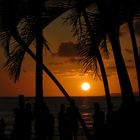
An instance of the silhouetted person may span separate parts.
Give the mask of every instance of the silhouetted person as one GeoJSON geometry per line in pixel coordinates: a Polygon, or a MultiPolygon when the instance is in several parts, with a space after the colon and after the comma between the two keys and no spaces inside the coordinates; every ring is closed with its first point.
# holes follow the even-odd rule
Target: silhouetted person
{"type": "Polygon", "coordinates": [[[27,103],[25,109],[25,140],[30,140],[31,139],[32,125],[32,121],[33,117],[31,105],[30,103],[27,103]]]}
{"type": "Polygon", "coordinates": [[[66,111],[66,129],[65,127],[66,131],[66,136],[67,140],[73,140],[73,131],[72,128],[73,130],[71,118],[70,114],[71,114],[69,107],[68,107],[66,111]]]}
{"type": "Polygon", "coordinates": [[[25,123],[25,120],[24,122],[25,117],[23,113],[22,114],[18,108],[15,108],[14,111],[14,122],[13,129],[12,138],[17,140],[20,139],[24,140],[24,136],[25,136],[24,134],[25,130],[24,132],[25,129],[25,125],[24,127],[25,123]]]}
{"type": "Polygon", "coordinates": [[[103,138],[104,138],[104,127],[105,123],[104,125],[105,121],[105,113],[104,112],[100,110],[100,107],[99,103],[95,103],[94,106],[94,111],[93,120],[94,124],[93,122],[94,135],[95,139],[99,140],[103,138]]]}
{"type": "Polygon", "coordinates": [[[14,111],[14,121],[13,132],[12,137],[17,140],[20,139],[21,140],[25,140],[25,133],[24,135],[25,131],[25,128],[26,130],[25,125],[25,116],[24,101],[24,97],[25,96],[21,95],[19,97],[19,107],[15,108],[14,111]]]}
{"type": "Polygon", "coordinates": [[[25,95],[19,95],[19,101],[18,99],[19,103],[19,108],[20,110],[24,110],[25,105],[24,96],[25,95]]]}
{"type": "Polygon", "coordinates": [[[3,118],[1,118],[0,121],[0,140],[4,140],[5,138],[5,127],[6,125],[3,118]]]}
{"type": "Polygon", "coordinates": [[[48,111],[48,119],[47,117],[48,120],[47,121],[48,125],[47,123],[47,128],[46,133],[47,131],[47,136],[48,140],[53,140],[54,130],[55,119],[53,115],[53,114],[50,113],[50,111],[48,111]]]}
{"type": "Polygon", "coordinates": [[[107,138],[107,139],[111,139],[109,140],[113,139],[115,140],[116,138],[119,139],[116,137],[114,138],[114,135],[117,135],[119,127],[118,129],[119,124],[118,126],[119,122],[120,124],[119,119],[119,115],[118,117],[119,113],[118,115],[119,112],[118,111],[114,111],[113,108],[113,104],[111,104],[110,109],[106,116],[106,132],[105,130],[107,138]]]}
{"type": "Polygon", "coordinates": [[[60,107],[60,112],[58,114],[58,127],[60,138],[60,140],[66,140],[67,136],[66,133],[67,135],[67,121],[66,108],[64,104],[61,104],[60,107]]]}
{"type": "Polygon", "coordinates": [[[18,114],[18,108],[15,108],[14,111],[14,119],[13,128],[12,132],[11,139],[13,139],[17,140],[18,139],[19,131],[19,125],[18,121],[19,123],[18,114]]]}
{"type": "Polygon", "coordinates": [[[49,131],[50,128],[51,130],[50,125],[49,123],[51,123],[52,125],[53,121],[51,119],[51,122],[49,122],[50,120],[50,115],[49,110],[45,103],[46,102],[36,102],[35,107],[35,111],[34,109],[35,115],[35,132],[36,140],[47,140],[45,139],[49,140],[50,136],[51,137],[49,133],[50,133],[50,129],[49,131]]]}
{"type": "Polygon", "coordinates": [[[133,120],[134,119],[133,129],[133,133],[136,138],[140,137],[139,136],[140,124],[140,101],[137,101],[135,105],[135,113],[133,114],[134,116],[133,120]]]}
{"type": "Polygon", "coordinates": [[[77,140],[77,135],[79,128],[78,120],[77,115],[77,109],[75,105],[72,106],[72,105],[68,107],[67,110],[67,114],[68,120],[70,127],[68,127],[72,130],[70,130],[72,133],[72,138],[73,140],[77,140]]]}
{"type": "Polygon", "coordinates": [[[121,106],[118,112],[119,112],[120,117],[119,122],[120,122],[119,125],[120,126],[119,131],[119,136],[123,139],[131,139],[129,138],[133,139],[137,139],[135,135],[136,125],[134,125],[138,123],[139,122],[135,123],[136,117],[137,115],[135,114],[135,110],[133,105],[127,104],[124,102],[121,104],[121,106]]]}

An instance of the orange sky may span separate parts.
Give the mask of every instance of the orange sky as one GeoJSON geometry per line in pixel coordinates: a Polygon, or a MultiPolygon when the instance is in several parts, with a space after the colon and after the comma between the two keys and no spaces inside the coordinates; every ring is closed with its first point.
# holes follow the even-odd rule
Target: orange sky
{"type": "MultiPolygon", "coordinates": [[[[72,63],[72,59],[74,62],[75,58],[72,53],[71,56],[66,57],[68,56],[63,57],[58,55],[54,56],[52,56],[49,52],[45,52],[44,55],[44,62],[51,71],[57,78],[69,94],[71,96],[95,96],[104,95],[104,89],[102,81],[98,79],[94,79],[90,76],[89,76],[85,73],[82,72],[82,67],[80,64],[76,63],[72,63]],[[84,82],[89,82],[91,85],[91,89],[88,91],[82,91],[80,86],[84,82]]],[[[0,84],[1,89],[0,92],[0,96],[16,96],[20,94],[24,94],[26,96],[35,96],[35,62],[29,57],[31,56],[26,55],[25,59],[22,66],[21,75],[20,79],[16,84],[11,80],[9,78],[8,74],[2,69],[0,72],[0,79],[1,77],[0,84]]],[[[47,40],[48,40],[50,47],[53,52],[57,53],[59,45],[63,42],[75,41],[72,37],[72,35],[70,27],[63,26],[60,18],[54,22],[47,27],[44,31],[44,35],[47,40]]],[[[137,81],[134,62],[133,61],[133,57],[130,39],[130,37],[127,29],[124,25],[121,30],[121,43],[123,47],[122,50],[129,73],[129,74],[134,92],[136,92],[138,88],[137,85],[137,81]]],[[[113,57],[111,49],[110,50],[110,59],[104,59],[104,61],[107,72],[109,83],[109,85],[111,93],[119,93],[120,89],[117,76],[113,57]]],[[[43,92],[44,90],[44,96],[63,96],[59,89],[56,86],[44,72],[44,87],[43,92]]],[[[0,61],[0,66],[2,66],[4,60],[3,53],[4,52],[0,51],[0,55],[2,59],[0,61]]],[[[140,44],[139,37],[138,39],[138,44],[140,44]]]]}

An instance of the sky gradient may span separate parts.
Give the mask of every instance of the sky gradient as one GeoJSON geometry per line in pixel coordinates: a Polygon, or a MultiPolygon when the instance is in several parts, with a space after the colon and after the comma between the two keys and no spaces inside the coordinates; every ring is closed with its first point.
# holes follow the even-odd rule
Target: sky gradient
{"type": "MultiPolygon", "coordinates": [[[[54,53],[53,55],[49,52],[44,49],[44,63],[49,69],[53,73],[69,94],[71,96],[104,96],[104,89],[102,80],[98,78],[94,79],[93,76],[83,72],[83,68],[81,64],[78,63],[78,56],[75,50],[76,39],[73,38],[71,31],[71,27],[62,24],[62,19],[60,19],[64,16],[61,16],[52,23],[46,28],[44,30],[44,35],[48,42],[52,52],[54,53]],[[89,82],[91,85],[91,89],[88,91],[82,91],[80,86],[84,82],[89,82]]],[[[24,61],[22,65],[20,80],[16,83],[8,76],[8,72],[3,69],[0,70],[0,79],[1,77],[0,84],[1,89],[0,92],[0,96],[18,96],[19,94],[23,94],[26,96],[35,96],[35,63],[30,56],[26,55],[24,61]]],[[[120,38],[122,47],[122,51],[130,78],[134,92],[138,92],[137,80],[132,49],[130,36],[128,31],[127,25],[122,25],[120,31],[120,38]]],[[[104,62],[106,70],[108,76],[110,92],[114,95],[120,95],[120,89],[118,80],[113,56],[110,44],[108,42],[109,52],[109,59],[103,57],[104,62]]],[[[50,78],[44,72],[44,82],[43,95],[46,96],[63,96],[63,95],[50,78]]],[[[140,31],[138,27],[140,24],[139,20],[135,24],[137,39],[138,46],[140,46],[140,31]]],[[[1,48],[0,53],[1,58],[0,61],[0,65],[2,69],[2,67],[5,61],[3,54],[3,50],[1,48]]],[[[32,50],[34,47],[34,42],[31,46],[32,50]]]]}

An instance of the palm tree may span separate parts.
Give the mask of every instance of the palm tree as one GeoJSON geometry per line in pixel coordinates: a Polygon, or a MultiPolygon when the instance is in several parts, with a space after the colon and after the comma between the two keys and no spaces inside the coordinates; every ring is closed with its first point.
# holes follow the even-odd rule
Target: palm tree
{"type": "MultiPolygon", "coordinates": [[[[121,53],[119,37],[119,29],[120,25],[122,22],[120,19],[119,11],[120,1],[112,1],[114,2],[108,1],[100,1],[98,0],[93,2],[97,3],[96,4],[98,8],[99,12],[98,16],[99,17],[95,16],[92,18],[94,19],[98,18],[98,28],[97,26],[94,26],[94,24],[96,25],[96,20],[93,20],[93,27],[95,29],[91,30],[94,31],[94,35],[96,34],[101,37],[99,41],[100,42],[101,40],[105,40],[107,37],[108,36],[110,40],[114,54],[117,70],[120,84],[122,96],[124,102],[129,104],[134,102],[135,101],[131,85],[129,77],[125,65],[122,54],[121,53]],[[97,28],[99,29],[96,29],[97,28]]],[[[92,46],[92,52],[96,51],[92,46]]],[[[93,53],[93,57],[97,56],[95,54],[97,53],[93,53]]],[[[79,9],[81,10],[81,4],[79,9]]],[[[80,26],[81,28],[81,25],[80,26]]]]}
{"type": "MultiPolygon", "coordinates": [[[[8,6],[7,4],[9,1],[7,0],[4,6],[3,5],[4,11],[3,9],[4,12],[2,17],[4,21],[4,24],[7,25],[6,29],[8,32],[4,32],[6,33],[2,34],[2,39],[4,36],[4,38],[8,36],[9,39],[11,35],[12,34],[18,43],[14,42],[13,45],[14,45],[13,49],[10,53],[10,56],[7,62],[8,70],[11,72],[9,73],[15,77],[15,81],[19,78],[22,61],[24,57],[25,51],[22,47],[19,46],[21,42],[23,45],[23,41],[21,41],[21,39],[25,40],[24,46],[27,44],[29,44],[25,46],[29,46],[34,39],[35,38],[36,38],[38,46],[42,46],[42,47],[36,47],[37,53],[37,55],[39,51],[39,58],[35,59],[39,61],[37,64],[37,69],[38,67],[36,74],[38,73],[39,74],[40,72],[40,76],[39,76],[35,76],[39,78],[40,77],[40,80],[36,78],[37,90],[40,89],[40,92],[37,92],[36,95],[36,99],[38,99],[40,100],[43,96],[41,88],[42,82],[41,74],[42,66],[39,65],[41,65],[42,57],[41,55],[43,47],[41,44],[44,44],[45,42],[44,38],[43,37],[40,32],[42,32],[42,29],[38,30],[39,28],[43,28],[47,25],[58,16],[63,13],[66,9],[67,8],[58,8],[60,7],[55,8],[55,9],[57,13],[54,13],[54,10],[51,10],[55,7],[49,9],[48,11],[52,13],[52,15],[51,16],[47,15],[40,20],[39,17],[35,16],[40,12],[38,10],[35,14],[35,12],[37,8],[41,10],[38,3],[32,5],[32,3],[33,2],[29,1],[28,9],[24,9],[24,5],[23,7],[23,11],[15,11],[12,9],[18,9],[18,8],[20,1],[18,1],[19,3],[14,2],[18,5],[16,5],[13,3],[12,2],[13,6],[12,8],[10,3],[8,6]],[[17,30],[16,26],[18,26],[18,21],[20,24],[20,18],[22,23],[22,24],[19,25],[18,30],[17,30]],[[14,13],[18,13],[17,17],[15,17],[16,14],[14,13]],[[43,20],[43,24],[39,22],[43,20]],[[37,17],[39,21],[38,23],[37,21],[37,17]],[[11,33],[10,34],[8,30],[9,29],[11,33]],[[12,23],[9,21],[13,21],[12,23]],[[21,32],[22,30],[22,33],[18,33],[21,32]],[[22,38],[20,37],[21,35],[22,37],[22,38]],[[40,26],[42,27],[37,27],[40,26]],[[5,10],[6,8],[6,12],[5,10]],[[25,10],[25,14],[24,12],[25,10]]],[[[9,53],[9,49],[7,47],[7,52],[9,53]]]]}
{"type": "MultiPolygon", "coordinates": [[[[82,58],[81,61],[82,62],[86,72],[87,70],[91,69],[94,71],[95,75],[97,74],[98,76],[97,69],[97,61],[98,61],[102,76],[104,85],[106,98],[108,111],[110,111],[112,103],[111,104],[111,99],[108,82],[106,72],[104,66],[103,60],[102,59],[101,54],[98,47],[100,43],[100,39],[97,34],[94,34],[93,29],[90,18],[90,15],[87,13],[86,8],[86,4],[82,1],[80,0],[76,2],[78,3],[74,3],[74,9],[72,9],[72,13],[66,18],[66,22],[68,20],[73,27],[73,29],[74,35],[78,36],[79,41],[82,48],[81,53],[82,58]]],[[[102,47],[105,47],[105,43],[102,43],[102,47]]]]}
{"type": "Polygon", "coordinates": [[[135,1],[131,1],[127,2],[129,1],[125,2],[127,1],[122,2],[121,16],[126,19],[126,22],[128,22],[128,25],[130,32],[132,43],[133,50],[135,63],[136,67],[137,76],[138,82],[139,94],[140,96],[140,67],[139,62],[138,49],[135,35],[135,31],[133,25],[133,21],[135,18],[139,18],[140,16],[140,2],[137,0],[133,0],[135,1]]]}
{"type": "MultiPolygon", "coordinates": [[[[28,47],[33,40],[34,38],[34,34],[32,37],[32,31],[29,31],[29,33],[25,31],[25,34],[29,34],[27,39],[23,37],[21,37],[17,29],[17,25],[18,21],[14,20],[17,21],[12,23],[14,24],[9,24],[9,20],[14,17],[10,16],[10,19],[8,17],[5,21],[6,29],[7,29],[3,37],[7,37],[7,40],[8,42],[10,37],[8,36],[9,34],[13,36],[18,43],[19,44],[15,44],[17,42],[14,42],[14,44],[16,48],[10,53],[10,57],[7,62],[8,69],[10,70],[10,74],[15,76],[15,80],[17,80],[19,78],[20,72],[21,63],[24,57],[25,50],[27,52],[28,52],[31,57],[36,61],[37,61],[37,59],[40,59],[41,55],[40,54],[39,58],[36,57],[33,53],[28,47]],[[8,18],[8,22],[7,20],[8,18]],[[7,34],[7,30],[8,32],[7,34]],[[18,47],[18,51],[17,49],[18,47]]],[[[74,105],[74,104],[71,98],[62,86],[58,81],[47,68],[46,66],[41,63],[38,64],[40,64],[39,69],[40,74],[43,72],[40,70],[44,69],[45,71],[56,84],[60,90],[61,90],[64,95],[68,100],[73,107],[74,105]]],[[[81,116],[79,112],[77,110],[77,114],[80,121],[84,129],[86,135],[89,140],[90,136],[87,129],[84,121],[81,116]]],[[[37,42],[40,47],[40,45],[42,46],[43,40],[40,26],[41,26],[39,22],[37,23],[40,25],[36,25],[40,27],[38,28],[36,28],[40,36],[39,37],[37,33],[36,36],[37,39],[39,41],[37,42]],[[40,40],[41,38],[41,42],[40,40]]],[[[37,96],[36,100],[38,101],[42,101],[42,85],[40,83],[40,88],[37,89],[37,91],[41,91],[37,96]]],[[[60,11],[59,11],[55,14],[54,15],[53,19],[52,16],[50,17],[49,22],[42,22],[46,25],[45,26],[51,22],[54,18],[58,16],[57,14],[59,13],[60,15],[60,11]]],[[[6,50],[7,54],[9,55],[9,50],[8,46],[6,50]]],[[[64,12],[64,9],[61,8],[62,11],[64,12]]],[[[29,21],[30,19],[31,17],[29,17],[29,19],[27,18],[29,21]]],[[[38,16],[38,22],[39,20],[40,16],[39,18],[38,16]]],[[[31,23],[32,23],[32,19],[31,18],[31,23]]],[[[39,79],[42,80],[42,77],[39,79]]],[[[59,9],[61,9],[60,8],[56,8],[59,9]]],[[[39,50],[41,54],[41,51],[39,50]]],[[[24,18],[23,21],[25,20],[24,18]]],[[[29,24],[30,26],[30,21],[29,24]]],[[[9,45],[9,43],[7,44],[9,45]]],[[[40,48],[42,49],[42,47],[40,48]]],[[[42,61],[41,59],[40,61],[42,61]]],[[[39,92],[35,92],[37,93],[39,92]]],[[[33,24],[34,26],[34,23],[33,24]]]]}
{"type": "Polygon", "coordinates": [[[134,28],[133,25],[133,20],[130,20],[128,23],[129,28],[132,42],[133,51],[134,55],[134,59],[136,67],[137,78],[138,82],[138,88],[139,90],[138,89],[139,93],[139,97],[140,95],[140,67],[139,62],[140,64],[139,60],[138,49],[136,41],[134,28]]]}
{"type": "Polygon", "coordinates": [[[136,67],[137,78],[138,82],[138,87],[139,95],[140,97],[140,65],[138,64],[140,64],[138,52],[138,49],[136,41],[135,33],[133,25],[133,20],[129,20],[128,24],[130,32],[132,43],[133,51],[134,55],[134,59],[136,67]]]}
{"type": "Polygon", "coordinates": [[[123,101],[124,102],[129,104],[134,103],[135,100],[134,97],[131,84],[130,81],[126,68],[125,63],[123,59],[123,57],[121,53],[121,48],[119,38],[119,32],[120,22],[122,23],[120,20],[119,10],[120,2],[121,1],[103,1],[97,0],[99,1],[96,1],[97,6],[99,10],[100,14],[101,25],[103,34],[105,34],[104,38],[106,38],[108,34],[108,36],[112,46],[112,48],[114,55],[117,71],[120,84],[121,91],[122,95],[123,101]]]}

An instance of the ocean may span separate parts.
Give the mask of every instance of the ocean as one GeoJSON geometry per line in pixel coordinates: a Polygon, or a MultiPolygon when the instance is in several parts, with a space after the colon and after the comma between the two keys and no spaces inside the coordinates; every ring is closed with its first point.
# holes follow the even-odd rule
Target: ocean
{"type": "MultiPolygon", "coordinates": [[[[92,130],[92,126],[93,122],[92,115],[94,111],[93,107],[93,103],[97,102],[100,104],[101,108],[105,113],[107,112],[107,108],[106,101],[105,97],[73,97],[77,106],[78,107],[82,117],[84,119],[89,130],[90,131],[92,130]]],[[[14,115],[13,111],[16,106],[17,108],[18,104],[18,97],[1,97],[0,100],[0,118],[4,118],[6,125],[6,134],[8,135],[10,134],[13,127],[14,115]]],[[[62,97],[45,97],[45,100],[46,104],[50,110],[50,112],[54,115],[55,119],[55,133],[56,137],[58,135],[57,122],[57,115],[59,111],[60,105],[62,103],[69,107],[69,103],[66,98],[62,97]]],[[[122,98],[117,96],[118,97],[112,97],[112,103],[114,104],[114,108],[115,110],[119,108],[121,104],[122,98]]],[[[25,103],[29,102],[30,103],[32,104],[32,108],[34,106],[35,98],[33,97],[25,97],[25,103]]],[[[82,129],[80,125],[79,137],[80,140],[84,139],[84,134],[82,129]]]]}

